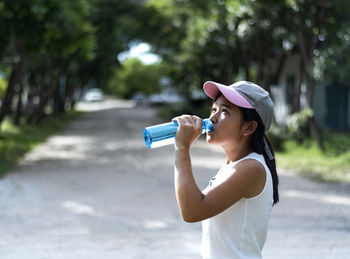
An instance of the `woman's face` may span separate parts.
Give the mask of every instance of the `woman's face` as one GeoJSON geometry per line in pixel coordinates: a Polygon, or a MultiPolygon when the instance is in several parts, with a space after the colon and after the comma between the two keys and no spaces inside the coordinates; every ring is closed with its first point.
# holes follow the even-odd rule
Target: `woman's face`
{"type": "Polygon", "coordinates": [[[233,145],[239,141],[241,136],[242,115],[241,111],[238,106],[235,105],[230,102],[222,95],[217,98],[212,107],[212,111],[210,117],[212,121],[213,125],[213,130],[207,134],[207,142],[212,143],[224,145],[233,145]]]}

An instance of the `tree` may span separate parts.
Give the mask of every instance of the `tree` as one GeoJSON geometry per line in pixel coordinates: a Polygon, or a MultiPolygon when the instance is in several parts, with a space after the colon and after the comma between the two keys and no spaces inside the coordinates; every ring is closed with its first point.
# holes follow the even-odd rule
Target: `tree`
{"type": "MultiPolygon", "coordinates": [[[[283,40],[286,34],[286,30],[279,30],[276,24],[278,19],[271,21],[271,13],[267,12],[263,5],[252,1],[208,1],[204,2],[190,1],[151,1],[152,6],[163,14],[163,18],[158,18],[158,25],[161,36],[153,37],[157,39],[169,32],[165,29],[171,27],[172,36],[165,37],[161,48],[156,43],[156,48],[166,61],[174,65],[174,76],[177,85],[184,89],[185,95],[189,95],[192,89],[198,88],[204,81],[209,79],[227,83],[240,79],[256,81],[269,90],[270,84],[276,82],[288,51],[283,46],[283,40]],[[276,69],[266,69],[267,64],[278,59],[276,69]],[[182,33],[177,32],[177,28],[181,28],[182,33]],[[163,54],[165,49],[169,54],[163,54]],[[176,36],[176,41],[171,40],[176,36]]],[[[277,17],[279,13],[272,14],[277,17]]]]}
{"type": "Polygon", "coordinates": [[[8,82],[7,90],[3,99],[0,111],[0,123],[9,112],[12,104],[12,100],[16,93],[16,87],[21,86],[21,82],[20,82],[29,62],[29,52],[40,43],[40,37],[38,37],[42,30],[42,16],[40,10],[41,1],[6,1],[1,0],[0,3],[0,28],[6,28],[2,33],[4,43],[0,46],[1,48],[0,53],[4,53],[10,43],[13,47],[11,53],[14,57],[15,62],[14,62],[8,82]],[[28,26],[34,29],[33,33],[29,30],[27,30],[28,26]],[[32,7],[35,6],[40,7],[37,9],[32,7]]]}
{"type": "Polygon", "coordinates": [[[330,14],[325,24],[325,28],[321,36],[322,40],[322,45],[316,52],[315,50],[314,72],[316,80],[321,81],[330,82],[334,81],[344,83],[345,85],[349,85],[350,77],[350,33],[349,29],[350,23],[348,16],[350,9],[350,2],[342,0],[334,2],[334,7],[327,11],[330,14]]]}
{"type": "Polygon", "coordinates": [[[64,96],[67,86],[63,84],[60,85],[60,81],[70,73],[75,72],[71,68],[70,63],[78,61],[87,61],[93,59],[93,51],[95,46],[94,29],[88,19],[90,14],[90,7],[87,1],[83,0],[75,1],[65,1],[59,1],[54,11],[50,13],[49,17],[46,21],[46,30],[43,36],[44,40],[43,50],[40,54],[44,56],[44,63],[38,66],[44,65],[47,69],[47,74],[50,76],[48,84],[42,84],[40,92],[40,101],[38,105],[32,112],[28,118],[29,122],[36,122],[40,120],[44,113],[44,109],[50,100],[54,100],[54,112],[64,111],[65,101],[64,96]],[[51,55],[45,58],[47,53],[51,55]]]}
{"type": "Polygon", "coordinates": [[[160,90],[160,83],[161,77],[167,74],[167,69],[163,64],[159,63],[147,65],[142,63],[139,59],[135,58],[125,60],[121,68],[115,69],[114,77],[110,80],[109,84],[109,88],[118,96],[125,98],[131,98],[134,92],[144,92],[147,96],[160,90]]]}
{"type": "MultiPolygon", "coordinates": [[[[307,100],[307,108],[313,108],[313,99],[315,84],[314,73],[313,75],[314,67],[314,54],[320,41],[324,27],[327,4],[322,1],[317,1],[309,0],[311,1],[299,2],[291,5],[294,22],[293,26],[297,44],[301,58],[307,87],[306,102],[307,100]]],[[[311,116],[308,123],[310,131],[316,141],[318,147],[322,150],[324,150],[323,140],[315,121],[314,116],[311,116]]]]}
{"type": "Polygon", "coordinates": [[[120,66],[119,62],[117,58],[118,54],[129,49],[129,43],[136,38],[136,32],[142,24],[143,20],[138,18],[142,15],[141,9],[142,5],[139,1],[133,0],[129,1],[109,0],[90,0],[91,6],[92,7],[90,17],[92,23],[96,31],[95,33],[96,43],[95,57],[90,63],[89,73],[91,74],[92,81],[95,85],[108,90],[108,82],[112,76],[114,70],[120,66]]]}
{"type": "MultiPolygon", "coordinates": [[[[338,31],[334,26],[336,19],[340,22],[338,25],[343,23],[338,18],[342,16],[341,13],[344,13],[344,9],[340,11],[339,6],[350,6],[342,1],[334,2],[319,0],[309,0],[299,1],[296,0],[292,1],[287,1],[278,7],[284,13],[280,21],[282,26],[287,30],[290,36],[291,42],[296,47],[297,51],[301,58],[301,62],[300,66],[303,78],[305,79],[307,91],[306,92],[306,109],[312,109],[313,105],[314,93],[316,85],[317,67],[315,67],[315,61],[318,57],[320,52],[326,41],[332,41],[330,37],[328,37],[331,31],[338,31]]],[[[324,150],[324,147],[321,133],[316,124],[314,116],[310,116],[308,123],[309,130],[314,139],[321,150],[324,150]]],[[[300,92],[300,81],[297,85],[297,93],[300,92]]],[[[300,108],[299,102],[294,103],[295,108],[300,108]]],[[[274,6],[269,6],[269,8],[274,8],[274,6]]]]}
{"type": "Polygon", "coordinates": [[[7,51],[2,51],[10,54],[14,56],[16,61],[13,65],[11,74],[8,81],[8,85],[0,112],[0,124],[6,114],[11,112],[14,95],[18,95],[18,101],[16,117],[20,116],[21,102],[21,97],[23,85],[30,83],[35,85],[31,85],[29,89],[34,89],[39,99],[39,104],[34,106],[29,116],[28,120],[34,122],[38,121],[43,116],[45,107],[53,97],[58,88],[58,85],[62,75],[66,72],[68,65],[72,60],[83,59],[88,60],[92,55],[92,51],[94,47],[93,28],[87,19],[89,14],[89,6],[87,1],[83,0],[76,1],[36,0],[28,1],[0,1],[1,15],[0,23],[2,28],[6,28],[7,36],[7,45],[2,45],[7,51]],[[42,73],[40,76],[35,73],[42,73]],[[29,82],[24,82],[27,78],[29,82]]]}

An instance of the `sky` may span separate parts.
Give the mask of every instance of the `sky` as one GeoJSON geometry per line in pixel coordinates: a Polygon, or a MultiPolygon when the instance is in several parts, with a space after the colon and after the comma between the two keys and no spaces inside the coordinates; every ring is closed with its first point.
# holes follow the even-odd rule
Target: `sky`
{"type": "Polygon", "coordinates": [[[129,51],[127,51],[123,52],[118,55],[118,59],[121,63],[122,62],[129,58],[133,58],[136,57],[140,59],[144,64],[150,64],[155,63],[161,61],[161,58],[157,55],[155,54],[150,51],[151,49],[150,45],[144,42],[140,42],[142,43],[132,44],[130,47],[129,51]]]}

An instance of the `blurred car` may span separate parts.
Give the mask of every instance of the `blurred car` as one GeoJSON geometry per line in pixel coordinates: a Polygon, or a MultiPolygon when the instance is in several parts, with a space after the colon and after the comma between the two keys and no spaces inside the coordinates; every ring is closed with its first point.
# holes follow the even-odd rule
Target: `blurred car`
{"type": "Polygon", "coordinates": [[[100,101],[104,100],[104,94],[102,90],[98,88],[92,88],[87,90],[84,96],[84,100],[89,102],[100,101]]]}
{"type": "Polygon", "coordinates": [[[135,101],[136,105],[147,105],[148,103],[148,98],[146,94],[142,92],[137,92],[132,96],[132,100],[135,101]]]}
{"type": "Polygon", "coordinates": [[[184,98],[174,91],[168,90],[167,90],[160,93],[154,94],[150,96],[149,101],[151,105],[160,105],[168,103],[177,103],[184,102],[184,98]]]}
{"type": "Polygon", "coordinates": [[[195,100],[207,100],[208,98],[204,91],[202,90],[194,90],[193,92],[192,90],[191,96],[192,94],[192,99],[195,100]]]}

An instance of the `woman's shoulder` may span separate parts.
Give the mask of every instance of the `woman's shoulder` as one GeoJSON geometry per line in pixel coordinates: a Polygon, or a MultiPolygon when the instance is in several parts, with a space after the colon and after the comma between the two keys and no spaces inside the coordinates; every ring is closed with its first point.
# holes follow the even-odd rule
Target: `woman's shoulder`
{"type": "Polygon", "coordinates": [[[243,181],[244,181],[247,188],[245,195],[246,199],[247,198],[253,197],[260,193],[263,188],[264,188],[266,177],[266,173],[264,165],[259,161],[253,157],[247,157],[246,159],[242,160],[238,163],[236,163],[233,169],[234,169],[235,173],[240,175],[242,180],[243,181]]]}
{"type": "Polygon", "coordinates": [[[239,171],[244,171],[245,173],[252,174],[258,174],[265,173],[265,169],[263,164],[261,163],[260,159],[258,159],[254,156],[248,156],[243,159],[239,160],[238,162],[234,164],[233,169],[238,172],[239,171]]]}

